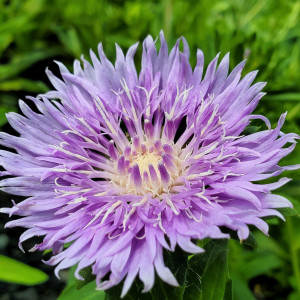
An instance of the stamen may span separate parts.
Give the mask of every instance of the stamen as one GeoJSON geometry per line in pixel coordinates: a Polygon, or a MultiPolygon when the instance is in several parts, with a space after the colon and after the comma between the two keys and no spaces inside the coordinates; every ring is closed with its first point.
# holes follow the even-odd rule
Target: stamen
{"type": "Polygon", "coordinates": [[[143,180],[144,184],[148,185],[149,183],[149,176],[147,172],[145,171],[144,170],[143,176],[143,180]]]}
{"type": "Polygon", "coordinates": [[[193,159],[196,159],[197,160],[207,154],[213,151],[219,144],[219,142],[215,142],[209,145],[210,147],[204,151],[194,156],[193,155],[193,159]]]}
{"type": "Polygon", "coordinates": [[[174,150],[173,149],[169,144],[164,144],[163,146],[163,150],[168,154],[172,154],[174,150]]]}
{"type": "Polygon", "coordinates": [[[164,165],[160,163],[158,166],[158,169],[160,173],[161,179],[162,182],[165,187],[167,187],[169,183],[170,179],[170,176],[167,170],[164,165]]]}
{"type": "Polygon", "coordinates": [[[179,211],[177,211],[174,205],[174,204],[168,196],[166,202],[169,206],[170,206],[173,212],[177,215],[179,215],[179,211]]]}
{"type": "Polygon", "coordinates": [[[169,171],[173,172],[171,173],[176,173],[176,171],[177,171],[175,166],[171,159],[172,156],[167,154],[165,154],[161,157],[163,158],[164,165],[165,164],[169,171]]]}
{"type": "Polygon", "coordinates": [[[162,224],[161,212],[159,213],[158,214],[158,221],[159,219],[158,223],[161,230],[166,234],[166,232],[162,224]]]}
{"type": "Polygon", "coordinates": [[[144,87],[138,86],[138,88],[142,89],[145,93],[147,101],[146,104],[147,109],[146,110],[146,116],[150,116],[150,99],[154,90],[157,88],[157,85],[153,86],[152,88],[149,92],[148,94],[148,92],[144,87]]]}
{"type": "MultiPolygon", "coordinates": [[[[71,156],[73,156],[81,160],[88,162],[90,161],[90,159],[81,155],[74,153],[63,148],[58,146],[54,146],[52,147],[62,152],[71,156]]],[[[63,143],[65,143],[64,141],[63,143]]]]}
{"type": "Polygon", "coordinates": [[[201,211],[201,213],[200,217],[198,220],[192,212],[191,212],[190,208],[187,208],[185,211],[187,215],[190,219],[192,219],[197,222],[199,223],[202,222],[203,215],[201,211]]]}
{"type": "Polygon", "coordinates": [[[87,199],[86,197],[78,197],[80,198],[76,198],[71,201],[67,202],[67,204],[71,204],[80,203],[88,200],[87,199]]]}
{"type": "Polygon", "coordinates": [[[128,146],[126,146],[124,150],[124,154],[125,158],[129,158],[131,154],[131,148],[128,146]]]}
{"type": "MultiPolygon", "coordinates": [[[[122,155],[114,162],[115,170],[112,177],[112,182],[116,188],[118,186],[121,193],[132,193],[138,195],[145,195],[150,192],[154,197],[159,197],[163,193],[169,193],[171,187],[175,185],[175,181],[179,174],[186,171],[182,167],[181,159],[176,154],[172,147],[166,143],[164,144],[159,140],[154,141],[150,140],[145,135],[143,139],[137,136],[132,140],[132,147],[127,146],[125,147],[122,155]]],[[[112,153],[112,158],[115,158],[117,154],[112,153]]],[[[109,149],[110,153],[115,149],[109,149]]],[[[111,147],[113,147],[113,142],[111,142],[111,147]]]]}
{"type": "Polygon", "coordinates": [[[199,193],[195,194],[195,195],[204,200],[211,205],[214,206],[214,204],[205,196],[201,193],[199,193]]]}
{"type": "Polygon", "coordinates": [[[125,175],[126,171],[126,167],[125,160],[124,156],[121,156],[118,161],[117,169],[120,174],[121,175],[125,175]]]}
{"type": "Polygon", "coordinates": [[[136,151],[139,151],[140,149],[140,141],[139,137],[135,137],[133,140],[133,146],[136,151]]]}
{"type": "Polygon", "coordinates": [[[95,102],[96,106],[98,109],[105,123],[111,132],[112,133],[115,135],[117,135],[117,133],[110,121],[108,120],[107,116],[107,112],[101,100],[97,98],[96,97],[95,102]]]}
{"type": "Polygon", "coordinates": [[[136,187],[137,188],[141,188],[142,184],[142,179],[140,173],[140,172],[138,164],[135,164],[132,169],[131,176],[133,182],[136,187]]]}
{"type": "Polygon", "coordinates": [[[93,135],[97,135],[97,132],[86,122],[84,118],[79,118],[75,116],[75,118],[79,120],[88,130],[89,128],[89,130],[93,135]]]}
{"type": "Polygon", "coordinates": [[[152,164],[149,164],[148,166],[150,174],[151,180],[151,181],[155,183],[158,182],[158,179],[155,169],[152,164]]]}
{"type": "Polygon", "coordinates": [[[142,154],[146,154],[147,148],[145,144],[141,144],[141,148],[142,154]]]}
{"type": "Polygon", "coordinates": [[[129,212],[129,213],[126,212],[124,217],[123,224],[123,231],[127,230],[126,229],[126,225],[127,221],[132,214],[136,211],[136,207],[133,207],[129,212]]]}
{"type": "Polygon", "coordinates": [[[149,139],[152,139],[154,135],[154,128],[150,121],[146,119],[144,122],[144,129],[145,133],[149,139]]]}
{"type": "Polygon", "coordinates": [[[122,78],[124,79],[120,81],[121,85],[123,88],[130,102],[133,115],[135,121],[137,122],[138,120],[135,108],[134,106],[132,97],[130,91],[124,78],[122,78]]]}
{"type": "Polygon", "coordinates": [[[111,206],[106,212],[103,218],[104,219],[102,219],[100,224],[103,224],[109,215],[109,214],[113,212],[115,208],[121,204],[122,203],[120,200],[118,201],[111,206]]]}
{"type": "Polygon", "coordinates": [[[118,154],[114,145],[114,141],[111,140],[108,147],[108,152],[110,156],[113,160],[117,160],[118,158],[118,154]]]}
{"type": "Polygon", "coordinates": [[[156,141],[154,144],[154,146],[157,151],[161,151],[162,145],[160,141],[156,141]]]}

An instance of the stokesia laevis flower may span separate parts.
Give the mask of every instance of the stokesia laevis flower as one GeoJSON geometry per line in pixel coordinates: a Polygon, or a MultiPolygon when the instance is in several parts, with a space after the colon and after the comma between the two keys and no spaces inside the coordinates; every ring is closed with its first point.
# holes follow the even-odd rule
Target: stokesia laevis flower
{"type": "Polygon", "coordinates": [[[189,63],[189,49],[185,38],[179,39],[170,54],[162,32],[160,37],[161,49],[157,52],[152,37],[148,36],[143,43],[141,70],[137,75],[133,57],[139,44],[132,45],[126,54],[117,46],[115,66],[107,59],[100,43],[98,50],[100,59],[91,51],[92,65],[83,58],[83,67],[76,59],[72,75],[63,64],[58,63],[63,81],[46,71],[55,90],[36,98],[28,97],[40,112],[35,112],[21,100],[20,109],[25,116],[11,112],[7,117],[12,127],[21,134],[17,137],[1,132],[1,144],[17,152],[1,150],[1,164],[6,171],[1,172],[5,177],[1,182],[2,190],[12,194],[30,197],[10,208],[2,208],[2,212],[23,217],[7,223],[7,227],[20,226],[28,228],[20,238],[20,244],[33,236],[44,236],[43,242],[34,246],[33,250],[53,249],[53,256],[47,263],[56,266],[55,272],[79,263],[75,274],[80,280],[79,270],[91,265],[99,289],[107,289],[124,280],[122,295],[126,294],[137,275],[144,284],[144,293],[153,287],[156,272],[160,278],[171,285],[177,286],[176,279],[164,263],[163,249],[174,250],[177,245],[190,254],[204,251],[190,239],[229,238],[228,234],[221,233],[220,225],[236,231],[241,241],[248,237],[250,223],[267,234],[268,226],[261,218],[272,215],[283,217],[275,208],[292,206],[288,200],[270,192],[290,181],[286,177],[274,183],[260,184],[255,182],[272,177],[297,166],[278,166],[279,160],[291,152],[295,146],[296,133],[284,134],[280,131],[286,114],[281,116],[276,129],[270,129],[269,121],[262,115],[251,115],[264,93],[260,92],[266,83],[252,84],[257,72],[252,72],[241,78],[244,62],[240,63],[228,76],[229,54],[225,55],[217,68],[218,56],[211,62],[202,78],[204,59],[202,52],[198,49],[196,66],[193,70],[189,63]],[[252,119],[262,119],[268,129],[245,136],[241,134],[252,119]],[[183,42],[183,53],[179,49],[179,43],[183,42]],[[109,275],[105,281],[101,280],[105,275],[109,275]],[[71,246],[63,248],[67,242],[71,246]]]}

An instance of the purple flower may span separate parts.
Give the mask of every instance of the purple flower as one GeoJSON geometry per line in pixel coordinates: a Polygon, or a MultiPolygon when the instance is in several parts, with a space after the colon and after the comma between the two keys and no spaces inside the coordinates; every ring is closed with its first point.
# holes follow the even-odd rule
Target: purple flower
{"type": "Polygon", "coordinates": [[[6,115],[10,124],[21,136],[14,136],[1,132],[1,144],[16,151],[1,150],[2,177],[1,188],[5,192],[29,198],[8,208],[2,208],[1,212],[23,217],[7,223],[7,227],[19,226],[29,228],[20,236],[20,244],[33,236],[44,236],[43,242],[34,246],[33,250],[53,249],[53,255],[48,264],[57,265],[55,272],[79,263],[75,274],[81,280],[79,270],[91,265],[99,289],[107,289],[124,280],[122,295],[126,294],[137,275],[144,284],[144,293],[153,287],[156,272],[160,278],[171,285],[177,286],[176,279],[164,263],[163,249],[174,250],[177,245],[190,254],[203,252],[191,239],[218,238],[230,238],[219,229],[224,226],[236,231],[241,241],[249,236],[248,224],[253,225],[267,234],[268,226],[261,218],[273,215],[283,217],[275,208],[290,207],[291,203],[282,196],[275,195],[270,192],[290,181],[285,177],[274,183],[262,184],[256,183],[298,166],[278,166],[279,160],[291,152],[295,146],[296,133],[284,134],[280,131],[286,114],[281,116],[276,129],[271,129],[269,122],[264,116],[251,114],[264,94],[262,90],[266,83],[252,84],[257,72],[252,72],[240,79],[245,62],[241,63],[228,75],[229,55],[225,55],[217,67],[218,55],[208,66],[202,79],[204,60],[203,53],[198,49],[196,66],[193,70],[189,63],[189,49],[185,38],[179,39],[170,54],[162,32],[160,38],[161,47],[158,54],[152,37],[147,37],[143,43],[141,70],[138,75],[133,60],[138,44],[133,45],[125,55],[117,45],[115,66],[107,59],[100,44],[98,48],[100,59],[91,51],[92,65],[82,58],[83,66],[76,60],[74,64],[74,74],[70,73],[65,66],[58,62],[63,81],[47,71],[49,78],[56,90],[29,100],[37,108],[33,110],[21,100],[20,108],[24,115],[13,113],[6,115]],[[242,134],[251,119],[261,119],[269,128],[249,135],[242,134]],[[179,43],[183,42],[183,53],[179,49],[179,43]],[[108,273],[109,280],[100,281],[108,273]]]}

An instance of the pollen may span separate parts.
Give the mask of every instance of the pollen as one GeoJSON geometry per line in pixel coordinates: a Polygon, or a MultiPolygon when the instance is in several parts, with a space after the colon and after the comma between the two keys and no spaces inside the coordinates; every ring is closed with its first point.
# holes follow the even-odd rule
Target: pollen
{"type": "Polygon", "coordinates": [[[145,172],[149,173],[149,165],[152,164],[156,170],[157,172],[158,168],[157,167],[160,161],[162,161],[162,157],[159,154],[155,153],[141,153],[132,158],[131,163],[132,168],[136,163],[138,165],[139,169],[139,170],[142,174],[145,172]]]}
{"type": "Polygon", "coordinates": [[[146,139],[148,138],[141,139],[137,137],[132,140],[131,147],[127,146],[121,155],[114,160],[114,163],[117,175],[112,180],[115,185],[123,188],[124,193],[131,193],[141,195],[151,193],[156,196],[164,193],[168,193],[181,172],[181,161],[176,152],[171,145],[162,143],[160,140],[155,141],[146,139]]]}

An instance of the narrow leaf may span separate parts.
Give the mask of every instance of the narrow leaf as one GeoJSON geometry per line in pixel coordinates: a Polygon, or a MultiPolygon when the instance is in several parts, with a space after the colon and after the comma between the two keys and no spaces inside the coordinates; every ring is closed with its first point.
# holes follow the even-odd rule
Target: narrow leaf
{"type": "Polygon", "coordinates": [[[183,299],[188,300],[223,300],[225,292],[225,289],[228,278],[228,269],[227,260],[228,244],[228,240],[213,240],[204,245],[205,253],[201,254],[195,255],[189,260],[189,268],[187,274],[187,285],[185,290],[183,299]]]}
{"type": "Polygon", "coordinates": [[[58,300],[72,300],[76,299],[93,300],[104,300],[105,298],[105,292],[96,290],[96,286],[95,281],[93,281],[86,285],[82,288],[79,291],[76,287],[76,283],[66,287],[58,298],[58,300]]]}
{"type": "Polygon", "coordinates": [[[202,300],[223,300],[225,291],[226,283],[228,276],[227,254],[228,250],[228,240],[217,240],[219,241],[214,241],[214,245],[210,244],[207,250],[209,257],[205,270],[202,277],[202,300]]]}
{"type": "Polygon", "coordinates": [[[95,280],[96,276],[93,274],[92,273],[92,268],[90,267],[88,267],[83,269],[79,272],[80,274],[84,279],[83,281],[79,280],[76,281],[76,288],[79,289],[83,288],[86,285],[92,281],[95,280]]]}
{"type": "Polygon", "coordinates": [[[2,281],[19,284],[28,285],[33,285],[40,284],[48,280],[48,275],[44,273],[44,272],[40,270],[27,265],[18,261],[2,255],[0,255],[0,281],[2,281]]]}

